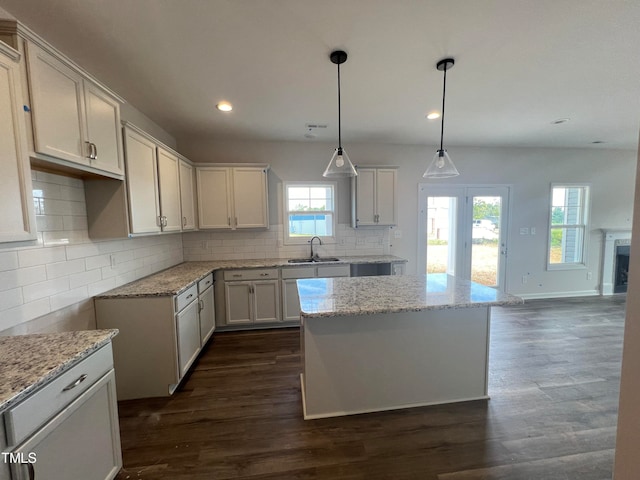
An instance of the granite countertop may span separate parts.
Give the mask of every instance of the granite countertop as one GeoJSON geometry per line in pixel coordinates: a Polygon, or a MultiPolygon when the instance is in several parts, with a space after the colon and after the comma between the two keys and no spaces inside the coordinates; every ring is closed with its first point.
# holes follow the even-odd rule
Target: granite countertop
{"type": "Polygon", "coordinates": [[[270,259],[260,259],[213,261],[186,262],[108,291],[96,296],[98,298],[141,297],[178,295],[187,288],[213,271],[219,270],[284,267],[292,267],[304,265],[322,265],[345,264],[406,262],[406,260],[392,255],[376,255],[374,256],[345,256],[336,261],[324,263],[320,262],[310,263],[289,263],[287,259],[280,258],[270,259]]]}
{"type": "Polygon", "coordinates": [[[445,274],[429,274],[422,275],[381,276],[301,279],[297,281],[302,317],[309,318],[362,315],[455,308],[464,308],[524,303],[520,297],[502,293],[495,289],[466,280],[445,274]]]}
{"type": "Polygon", "coordinates": [[[110,341],[119,331],[113,330],[96,330],[11,336],[0,336],[0,412],[18,403],[40,387],[47,383],[110,341]]]}

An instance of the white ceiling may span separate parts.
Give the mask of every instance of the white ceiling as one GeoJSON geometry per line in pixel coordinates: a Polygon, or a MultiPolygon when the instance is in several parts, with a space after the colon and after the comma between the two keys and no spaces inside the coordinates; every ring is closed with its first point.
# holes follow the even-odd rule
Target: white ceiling
{"type": "Polygon", "coordinates": [[[634,0],[111,0],[0,0],[0,5],[100,79],[183,143],[203,137],[218,139],[307,141],[305,123],[329,124],[314,140],[337,143],[337,70],[327,57],[336,47],[347,51],[350,59],[341,67],[343,143],[372,142],[438,145],[440,122],[427,120],[424,114],[441,107],[442,73],[435,69],[436,62],[447,55],[455,58],[456,66],[448,72],[445,145],[594,147],[636,149],[640,114],[640,1],[634,0]],[[222,99],[232,102],[235,108],[229,115],[218,112],[213,106],[222,99]],[[552,126],[553,119],[570,118],[568,123],[552,126]]]}

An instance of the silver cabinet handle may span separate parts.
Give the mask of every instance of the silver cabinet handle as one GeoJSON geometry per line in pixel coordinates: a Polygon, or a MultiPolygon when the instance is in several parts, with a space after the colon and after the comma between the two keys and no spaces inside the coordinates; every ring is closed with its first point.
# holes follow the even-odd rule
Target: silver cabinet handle
{"type": "Polygon", "coordinates": [[[96,147],[95,143],[91,143],[93,151],[93,158],[95,161],[98,157],[97,150],[97,145],[96,147]]]}
{"type": "Polygon", "coordinates": [[[157,224],[157,226],[161,227],[162,225],[162,218],[161,216],[157,216],[156,222],[157,224]]]}
{"type": "Polygon", "coordinates": [[[204,308],[204,304],[203,300],[199,300],[198,304],[199,306],[199,311],[201,312],[204,308]]]}
{"type": "Polygon", "coordinates": [[[189,294],[186,298],[187,300],[193,297],[194,295],[193,294],[189,294]]]}
{"type": "Polygon", "coordinates": [[[87,141],[84,143],[87,145],[88,149],[88,153],[86,157],[90,159],[93,159],[93,152],[92,143],[87,141]]]}
{"type": "Polygon", "coordinates": [[[262,273],[259,275],[264,277],[265,276],[269,276],[269,274],[267,273],[262,273]]]}
{"type": "Polygon", "coordinates": [[[187,220],[186,216],[183,216],[183,226],[184,228],[187,224],[187,220]]]}
{"type": "Polygon", "coordinates": [[[238,224],[238,220],[236,216],[235,218],[235,225],[237,228],[238,224]]]}
{"type": "Polygon", "coordinates": [[[73,382],[65,387],[64,387],[62,391],[68,391],[73,389],[82,383],[87,378],[87,374],[83,374],[77,379],[73,382]]]}
{"type": "Polygon", "coordinates": [[[231,220],[229,216],[228,219],[228,225],[231,226],[231,220]]]}

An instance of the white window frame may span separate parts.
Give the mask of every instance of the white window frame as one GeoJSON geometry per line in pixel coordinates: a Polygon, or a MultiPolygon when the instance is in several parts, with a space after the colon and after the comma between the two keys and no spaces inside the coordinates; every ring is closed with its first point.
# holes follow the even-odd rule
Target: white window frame
{"type": "Polygon", "coordinates": [[[549,217],[547,235],[548,244],[546,254],[546,258],[547,270],[566,270],[585,269],[587,265],[588,236],[590,220],[590,197],[591,185],[584,183],[552,183],[550,187],[549,205],[548,211],[549,217]],[[582,229],[582,251],[581,259],[576,262],[551,263],[550,261],[552,242],[551,236],[553,228],[578,228],[582,229]],[[579,188],[583,190],[583,204],[580,212],[582,221],[574,224],[561,224],[553,225],[552,219],[553,213],[553,194],[555,188],[579,188]]]}
{"type": "Polygon", "coordinates": [[[337,196],[337,182],[323,181],[318,181],[314,182],[308,181],[285,181],[283,184],[283,241],[285,245],[293,245],[308,244],[311,237],[293,237],[289,235],[289,214],[293,211],[289,211],[288,207],[289,203],[288,192],[288,187],[313,187],[315,186],[324,188],[331,187],[333,195],[333,210],[318,211],[313,213],[323,214],[322,213],[332,214],[332,229],[333,235],[329,236],[319,236],[325,244],[331,244],[336,242],[337,216],[337,207],[338,203],[337,196]]]}

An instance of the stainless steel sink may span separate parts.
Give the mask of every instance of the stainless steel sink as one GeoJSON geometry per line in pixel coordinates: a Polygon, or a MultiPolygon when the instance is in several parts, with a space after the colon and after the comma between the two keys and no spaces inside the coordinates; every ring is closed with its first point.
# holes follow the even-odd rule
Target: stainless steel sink
{"type": "Polygon", "coordinates": [[[318,257],[314,258],[292,259],[288,259],[288,263],[317,263],[332,262],[336,262],[340,261],[340,259],[335,257],[318,257]]]}

